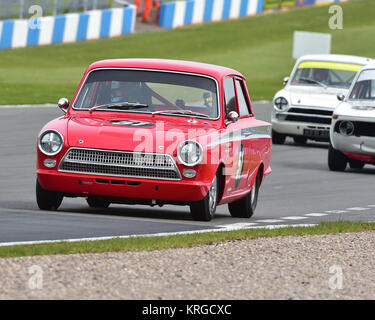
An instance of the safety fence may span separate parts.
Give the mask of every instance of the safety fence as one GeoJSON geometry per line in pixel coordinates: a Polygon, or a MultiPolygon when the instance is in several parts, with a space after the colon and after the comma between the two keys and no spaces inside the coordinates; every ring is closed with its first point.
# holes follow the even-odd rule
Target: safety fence
{"type": "Polygon", "coordinates": [[[134,32],[134,27],[136,11],[134,5],[130,5],[124,8],[118,8],[102,10],[94,10],[81,13],[73,13],[62,15],[50,16],[32,19],[5,20],[0,22],[0,49],[10,49],[30,46],[73,42],[118,36],[134,32]]]}
{"type": "Polygon", "coordinates": [[[36,9],[36,5],[42,16],[63,14],[70,13],[109,8],[111,4],[111,0],[0,0],[0,19],[6,19],[17,18],[24,19],[28,18],[36,9]]]}

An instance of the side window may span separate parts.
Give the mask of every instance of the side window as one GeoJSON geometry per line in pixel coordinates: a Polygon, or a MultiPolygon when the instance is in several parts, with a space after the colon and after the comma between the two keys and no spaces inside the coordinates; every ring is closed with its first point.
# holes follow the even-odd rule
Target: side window
{"type": "Polygon", "coordinates": [[[239,80],[236,79],[235,81],[236,85],[236,89],[238,98],[239,110],[240,116],[245,116],[250,114],[249,109],[248,103],[246,97],[245,99],[245,94],[246,94],[243,87],[243,82],[239,80]]]}
{"type": "Polygon", "coordinates": [[[225,110],[226,116],[229,112],[233,111],[236,111],[237,113],[236,101],[234,83],[233,78],[227,78],[225,79],[224,80],[224,90],[225,106],[225,110]]]}

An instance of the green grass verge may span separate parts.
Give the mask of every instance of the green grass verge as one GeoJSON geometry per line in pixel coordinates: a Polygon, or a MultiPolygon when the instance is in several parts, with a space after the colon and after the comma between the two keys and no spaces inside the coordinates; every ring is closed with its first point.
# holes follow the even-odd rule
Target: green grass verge
{"type": "Polygon", "coordinates": [[[85,68],[91,63],[97,60],[112,58],[166,58],[198,61],[222,65],[238,69],[247,77],[249,90],[253,100],[272,99],[274,93],[282,87],[282,79],[289,74],[294,63],[291,56],[292,48],[293,30],[332,33],[332,52],[375,57],[375,42],[371,41],[375,28],[375,20],[372,15],[375,10],[375,0],[354,0],[349,2],[340,4],[344,11],[344,30],[330,30],[328,26],[329,15],[327,6],[308,7],[277,13],[266,14],[229,21],[209,23],[169,31],[127,35],[122,37],[77,43],[45,46],[4,51],[0,51],[0,104],[20,104],[55,103],[61,96],[72,97],[85,68]]]}
{"type": "Polygon", "coordinates": [[[341,222],[325,222],[313,227],[290,227],[275,229],[252,229],[223,232],[216,232],[158,237],[142,237],[122,239],[118,238],[107,240],[72,242],[61,242],[45,244],[27,245],[20,245],[5,247],[0,247],[0,257],[13,257],[43,255],[96,253],[107,252],[132,251],[140,251],[161,250],[177,248],[184,248],[199,245],[204,245],[226,241],[234,241],[264,237],[289,236],[305,236],[312,235],[333,234],[351,232],[375,231],[375,223],[355,222],[341,222]]]}

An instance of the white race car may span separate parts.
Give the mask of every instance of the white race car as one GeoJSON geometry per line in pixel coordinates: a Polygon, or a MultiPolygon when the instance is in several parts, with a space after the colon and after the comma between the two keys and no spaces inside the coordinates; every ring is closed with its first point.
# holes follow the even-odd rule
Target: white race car
{"type": "Polygon", "coordinates": [[[329,141],[329,132],[333,111],[339,103],[336,97],[338,93],[346,94],[357,72],[364,66],[375,61],[368,58],[352,56],[327,54],[328,55],[306,55],[298,59],[294,67],[290,77],[284,78],[285,87],[281,90],[277,92],[273,100],[274,108],[271,119],[272,123],[272,142],[275,144],[284,144],[286,136],[292,136],[296,144],[304,144],[309,139],[319,141],[329,141]]]}
{"type": "Polygon", "coordinates": [[[366,163],[375,164],[375,64],[363,67],[357,74],[346,98],[343,94],[337,95],[338,99],[343,101],[334,111],[330,134],[330,143],[328,155],[328,165],[331,171],[344,171],[348,163],[352,169],[361,169],[366,163]]]}

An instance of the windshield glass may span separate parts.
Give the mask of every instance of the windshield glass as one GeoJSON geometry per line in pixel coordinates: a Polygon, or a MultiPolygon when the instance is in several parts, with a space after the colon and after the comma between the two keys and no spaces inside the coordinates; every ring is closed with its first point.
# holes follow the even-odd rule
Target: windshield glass
{"type": "Polygon", "coordinates": [[[318,86],[344,88],[349,88],[354,77],[357,71],[362,67],[361,65],[344,63],[331,62],[317,61],[304,61],[299,64],[297,69],[294,75],[292,80],[291,85],[314,86],[318,86]]]}
{"type": "Polygon", "coordinates": [[[365,70],[360,73],[360,74],[353,88],[349,97],[349,99],[362,100],[360,99],[367,100],[371,100],[375,99],[375,70],[365,70]]]}
{"type": "Polygon", "coordinates": [[[129,70],[97,70],[90,73],[77,98],[74,104],[74,108],[87,110],[96,107],[103,106],[103,108],[96,108],[97,111],[111,110],[131,112],[157,112],[157,113],[178,111],[178,114],[187,114],[194,115],[194,113],[201,114],[210,118],[218,118],[218,101],[217,96],[216,83],[213,79],[200,76],[168,72],[129,70]],[[119,109],[115,109],[118,103],[119,109]],[[132,109],[132,105],[137,107],[132,109]]]}

